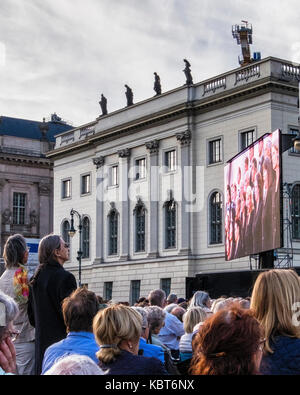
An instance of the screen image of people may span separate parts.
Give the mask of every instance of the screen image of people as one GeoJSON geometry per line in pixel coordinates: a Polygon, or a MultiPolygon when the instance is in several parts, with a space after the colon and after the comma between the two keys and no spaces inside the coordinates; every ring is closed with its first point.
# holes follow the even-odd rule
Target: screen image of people
{"type": "Polygon", "coordinates": [[[279,144],[280,138],[280,130],[263,136],[225,166],[224,176],[225,188],[225,259],[230,260],[282,247],[281,246],[280,199],[280,148],[279,144]]]}

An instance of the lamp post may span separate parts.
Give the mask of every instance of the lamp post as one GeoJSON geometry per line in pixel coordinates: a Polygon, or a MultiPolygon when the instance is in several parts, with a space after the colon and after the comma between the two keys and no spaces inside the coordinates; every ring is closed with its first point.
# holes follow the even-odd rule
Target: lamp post
{"type": "Polygon", "coordinates": [[[79,248],[77,252],[77,258],[79,266],[79,287],[81,287],[81,261],[83,253],[82,248],[82,217],[76,210],[72,209],[71,209],[70,213],[71,219],[71,224],[69,232],[69,236],[73,238],[76,232],[76,230],[74,227],[74,214],[76,214],[78,218],[79,222],[78,228],[79,234],[79,248]]]}

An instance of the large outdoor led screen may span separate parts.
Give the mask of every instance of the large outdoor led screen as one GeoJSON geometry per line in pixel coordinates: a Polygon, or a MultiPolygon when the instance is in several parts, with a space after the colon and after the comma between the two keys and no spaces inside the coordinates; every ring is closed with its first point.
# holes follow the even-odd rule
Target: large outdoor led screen
{"type": "Polygon", "coordinates": [[[280,130],[265,135],[235,157],[225,166],[224,184],[225,194],[225,260],[230,260],[274,249],[281,247],[281,223],[280,219],[281,207],[281,185],[280,130]]]}

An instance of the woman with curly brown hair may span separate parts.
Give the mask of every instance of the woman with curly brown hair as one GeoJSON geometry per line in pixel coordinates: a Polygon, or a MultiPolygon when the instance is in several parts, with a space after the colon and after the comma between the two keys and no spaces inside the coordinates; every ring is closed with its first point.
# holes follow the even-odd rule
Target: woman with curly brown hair
{"type": "Polygon", "coordinates": [[[262,356],[264,341],[262,328],[250,310],[243,309],[237,304],[235,304],[216,313],[206,320],[195,337],[193,343],[193,357],[191,364],[190,373],[196,375],[253,375],[258,374],[260,363],[262,356]]]}

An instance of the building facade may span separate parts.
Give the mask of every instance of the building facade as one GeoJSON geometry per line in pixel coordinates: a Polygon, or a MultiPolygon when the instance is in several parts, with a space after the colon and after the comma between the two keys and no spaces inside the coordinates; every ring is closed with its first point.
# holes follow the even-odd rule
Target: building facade
{"type": "MultiPolygon", "coordinates": [[[[298,128],[298,82],[300,75],[300,66],[280,59],[270,57],[202,82],[186,85],[100,117],[95,121],[56,136],[55,148],[46,157],[54,161],[54,231],[68,237],[71,208],[77,210],[82,215],[82,282],[107,299],[135,301],[138,296],[146,296],[150,290],[159,287],[185,297],[186,279],[202,272],[249,269],[249,257],[232,261],[225,261],[224,250],[224,164],[241,150],[261,136],[278,128],[284,133],[295,132],[298,128]]],[[[298,153],[289,150],[283,154],[283,181],[294,196],[294,210],[288,217],[293,219],[293,265],[299,265],[299,196],[299,170],[300,158],[298,153]]],[[[72,255],[67,267],[78,277],[77,251],[79,244],[78,232],[70,241],[72,255]]],[[[286,251],[289,246],[285,245],[280,253],[286,251]]]]}
{"type": "Polygon", "coordinates": [[[25,238],[38,239],[53,231],[53,164],[51,160],[45,157],[45,152],[54,148],[54,137],[56,133],[60,133],[72,127],[64,123],[54,114],[49,122],[39,122],[1,116],[0,121],[0,210],[1,214],[0,229],[0,256],[2,256],[4,244],[9,236],[16,233],[21,233],[25,238]]]}

